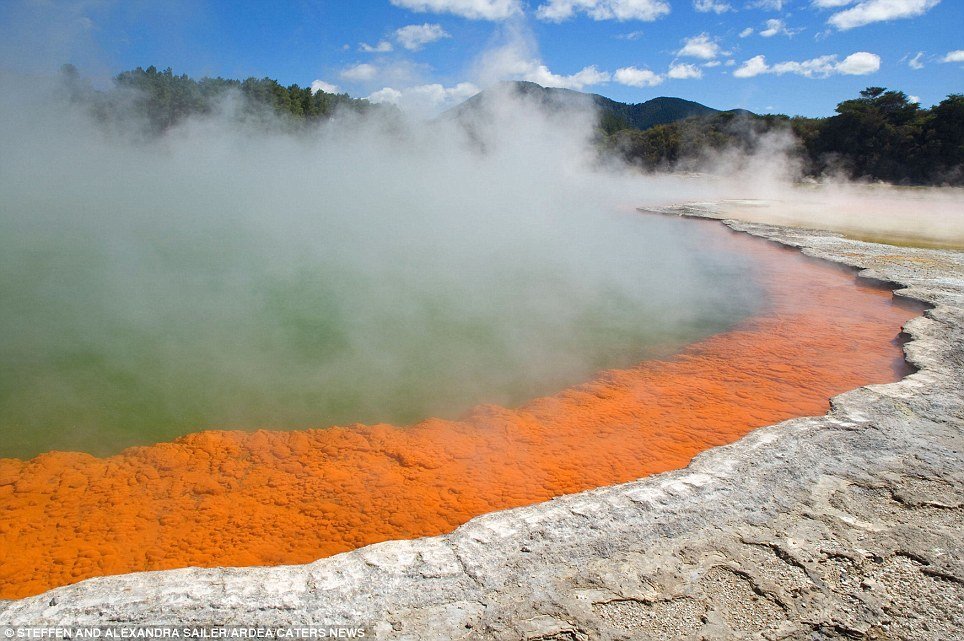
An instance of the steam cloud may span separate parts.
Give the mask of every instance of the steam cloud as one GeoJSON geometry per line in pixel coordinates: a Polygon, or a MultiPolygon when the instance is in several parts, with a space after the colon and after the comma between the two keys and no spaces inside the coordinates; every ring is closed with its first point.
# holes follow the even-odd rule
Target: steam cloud
{"type": "Polygon", "coordinates": [[[0,223],[0,363],[0,422],[10,454],[53,447],[109,450],[209,427],[303,427],[355,421],[409,421],[433,415],[457,415],[478,402],[514,403],[585,380],[600,368],[630,365],[652,352],[725,327],[751,310],[755,295],[744,259],[693,247],[701,235],[695,225],[639,216],[634,207],[676,199],[686,183],[686,194],[709,197],[711,192],[681,178],[645,179],[630,170],[595,169],[590,139],[596,115],[564,107],[546,111],[509,97],[494,100],[469,127],[448,118],[429,123],[342,115],[324,126],[296,135],[259,125],[238,125],[229,99],[219,115],[189,121],[155,140],[103,128],[55,84],[5,76],[0,87],[0,190],[4,214],[0,223]]]}
{"type": "Polygon", "coordinates": [[[1,455],[21,456],[55,448],[108,452],[127,444],[156,441],[204,428],[291,428],[374,421],[409,422],[430,416],[454,417],[480,402],[513,404],[587,379],[600,368],[626,366],[727,326],[753,311],[759,300],[748,260],[700,246],[705,240],[696,224],[638,215],[635,208],[680,202],[730,199],[724,215],[779,223],[836,228],[876,240],[896,237],[953,244],[964,239],[961,190],[903,190],[831,181],[821,186],[791,186],[796,171],[790,138],[774,134],[757,142],[754,155],[721,152],[686,168],[700,174],[644,175],[626,166],[602,166],[593,144],[596,114],[576,105],[542,105],[498,91],[470,118],[418,122],[399,117],[362,117],[345,112],[322,126],[292,134],[266,116],[256,122],[239,120],[239,96],[228,97],[214,115],[187,121],[158,138],[139,137],[135,112],[108,127],[71,100],[58,82],[0,74],[0,398],[1,455]]]}

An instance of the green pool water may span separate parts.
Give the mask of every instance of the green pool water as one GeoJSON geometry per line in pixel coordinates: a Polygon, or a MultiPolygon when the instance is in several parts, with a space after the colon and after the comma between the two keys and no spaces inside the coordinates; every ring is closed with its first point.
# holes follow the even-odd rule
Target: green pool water
{"type": "Polygon", "coordinates": [[[5,219],[0,248],[0,456],[27,457],[48,450],[78,450],[102,455],[208,428],[289,429],[378,421],[406,424],[431,416],[456,417],[479,403],[516,404],[588,379],[599,369],[627,366],[727,327],[753,310],[754,291],[747,286],[748,263],[705,248],[710,229],[657,218],[622,216],[610,239],[615,245],[640,251],[613,250],[608,256],[581,252],[585,265],[514,259],[515,246],[439,266],[431,256],[395,266],[389,261],[372,270],[368,259],[353,263],[322,250],[287,254],[280,247],[252,252],[259,238],[242,230],[202,229],[189,234],[107,228],[5,219]],[[673,255],[687,252],[685,285],[652,281],[654,270],[663,281],[671,273],[657,264],[669,258],[646,254],[654,236],[674,239],[673,255]],[[597,278],[582,279],[597,261],[608,264],[597,278]]]}

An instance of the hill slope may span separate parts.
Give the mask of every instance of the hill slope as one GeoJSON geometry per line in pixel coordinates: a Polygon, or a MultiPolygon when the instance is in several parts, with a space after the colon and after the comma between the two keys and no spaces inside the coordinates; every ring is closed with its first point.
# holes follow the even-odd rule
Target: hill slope
{"type": "Polygon", "coordinates": [[[520,81],[509,81],[500,83],[494,87],[483,91],[448,111],[444,116],[457,118],[476,111],[495,94],[515,93],[548,105],[571,104],[590,104],[599,109],[604,120],[614,120],[622,126],[616,128],[634,128],[644,130],[656,125],[674,122],[695,116],[705,116],[719,113],[721,111],[695,102],[673,97],[658,97],[642,103],[633,104],[618,102],[600,95],[585,93],[567,89],[547,88],[532,82],[520,81]]]}

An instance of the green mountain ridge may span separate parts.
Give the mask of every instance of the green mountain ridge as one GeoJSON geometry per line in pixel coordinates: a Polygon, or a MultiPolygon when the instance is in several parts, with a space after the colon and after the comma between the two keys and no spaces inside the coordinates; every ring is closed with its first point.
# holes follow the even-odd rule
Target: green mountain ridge
{"type": "Polygon", "coordinates": [[[480,92],[446,112],[443,117],[462,117],[479,109],[494,95],[512,94],[532,99],[546,106],[563,105],[591,105],[599,110],[604,129],[614,131],[624,127],[644,130],[662,124],[667,124],[688,118],[710,116],[721,113],[737,112],[750,113],[744,110],[719,110],[696,102],[674,97],[657,97],[641,103],[627,103],[619,102],[598,94],[580,92],[569,89],[545,87],[533,82],[523,81],[505,81],[480,92]]]}

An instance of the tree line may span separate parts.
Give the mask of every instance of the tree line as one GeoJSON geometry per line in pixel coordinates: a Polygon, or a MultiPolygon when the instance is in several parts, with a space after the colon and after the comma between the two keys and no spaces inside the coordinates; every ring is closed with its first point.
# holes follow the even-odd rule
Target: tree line
{"type": "MultiPolygon", "coordinates": [[[[758,115],[739,110],[690,117],[644,129],[635,128],[617,114],[603,111],[600,123],[600,153],[614,155],[649,171],[696,169],[711,152],[755,152],[770,133],[786,133],[806,175],[814,177],[837,173],[852,179],[880,180],[900,184],[935,184],[964,185],[964,94],[953,94],[929,109],[922,108],[901,91],[869,86],[856,98],[838,103],[835,116],[824,118],[791,117],[784,115],[758,115]]],[[[136,114],[150,133],[160,134],[191,116],[213,113],[231,95],[240,97],[239,117],[297,127],[328,119],[340,109],[364,114],[372,111],[393,112],[396,108],[293,84],[285,87],[272,78],[225,79],[221,77],[194,79],[185,74],[175,75],[171,68],[140,67],[118,74],[110,91],[94,91],[71,65],[65,65],[62,71],[71,99],[85,102],[102,121],[111,121],[136,114]]]]}
{"type": "Polygon", "coordinates": [[[102,92],[91,89],[73,65],[65,65],[61,70],[72,100],[86,102],[101,120],[115,120],[132,114],[142,119],[151,133],[160,134],[191,116],[210,114],[222,106],[225,99],[232,95],[240,98],[240,116],[250,118],[272,116],[289,126],[308,124],[329,118],[340,108],[362,113],[375,109],[387,109],[363,99],[352,98],[346,93],[336,94],[297,85],[283,86],[274,79],[250,77],[244,80],[204,77],[197,81],[185,74],[175,75],[171,68],[160,70],[153,66],[125,71],[114,77],[112,89],[102,92]]]}
{"type": "Polygon", "coordinates": [[[792,151],[800,161],[805,175],[815,177],[831,174],[842,174],[848,178],[878,180],[901,184],[921,185],[932,184],[964,185],[964,95],[954,93],[930,109],[922,108],[902,92],[879,87],[868,87],[856,98],[838,103],[835,115],[827,118],[809,118],[772,115],[759,116],[745,111],[723,112],[709,116],[694,117],[641,130],[620,126],[610,118],[603,123],[602,148],[648,170],[697,168],[710,151],[757,151],[766,134],[778,132],[789,134],[792,151]]]}

